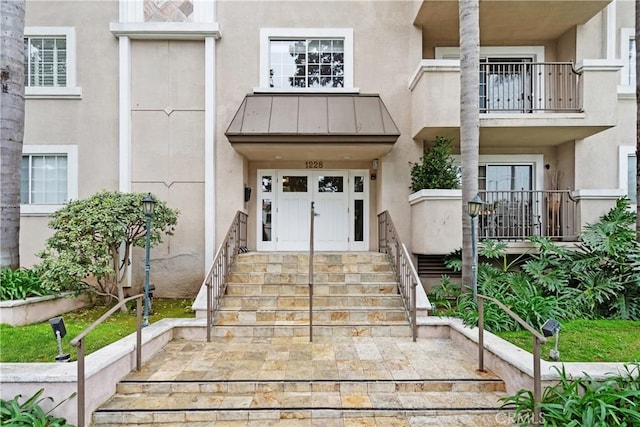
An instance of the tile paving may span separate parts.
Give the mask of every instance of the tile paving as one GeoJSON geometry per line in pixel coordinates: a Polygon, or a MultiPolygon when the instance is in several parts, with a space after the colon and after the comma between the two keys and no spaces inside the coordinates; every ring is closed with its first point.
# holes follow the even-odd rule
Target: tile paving
{"type": "Polygon", "coordinates": [[[171,341],[138,372],[131,372],[119,386],[120,392],[101,408],[106,410],[146,408],[159,408],[165,412],[113,415],[110,425],[102,414],[102,425],[172,426],[343,426],[510,426],[508,414],[495,411],[499,404],[497,398],[505,395],[503,383],[491,373],[477,372],[475,359],[448,339],[413,340],[402,337],[340,337],[320,336],[310,343],[308,337],[286,337],[254,338],[246,337],[218,338],[211,342],[180,340],[171,341]],[[215,421],[211,420],[212,412],[216,412],[215,421]],[[193,411],[178,411],[186,407],[193,411]]]}

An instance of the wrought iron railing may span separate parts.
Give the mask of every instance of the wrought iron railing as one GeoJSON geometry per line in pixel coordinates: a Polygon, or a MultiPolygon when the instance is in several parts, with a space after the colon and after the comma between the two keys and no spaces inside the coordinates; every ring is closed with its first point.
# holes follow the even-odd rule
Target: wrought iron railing
{"type": "Polygon", "coordinates": [[[494,298],[479,294],[477,295],[478,307],[478,357],[479,371],[484,371],[484,301],[485,299],[494,303],[499,307],[533,336],[533,378],[534,414],[533,425],[538,426],[541,422],[541,410],[540,405],[542,397],[541,380],[541,364],[540,345],[544,344],[547,340],[542,334],[534,329],[520,317],[499,301],[494,298]]]}
{"type": "Polygon", "coordinates": [[[142,300],[145,294],[140,294],[122,300],[109,310],[73,339],[69,343],[77,349],[77,422],[78,427],[85,427],[85,390],[86,386],[85,369],[85,337],[110,316],[128,302],[135,299],[137,303],[136,308],[137,321],[136,324],[136,371],[139,371],[141,367],[142,357],[141,349],[142,345],[141,333],[142,323],[142,300]]]}
{"type": "Polygon", "coordinates": [[[546,62],[542,63],[528,62],[485,62],[480,64],[480,112],[485,113],[516,112],[521,113],[544,112],[579,112],[582,108],[580,96],[580,82],[581,74],[575,71],[572,63],[566,62],[546,62]]]}
{"type": "Polygon", "coordinates": [[[518,190],[514,191],[479,191],[479,195],[485,202],[478,218],[479,239],[493,239],[519,241],[532,236],[541,236],[548,237],[554,240],[575,241],[578,235],[577,201],[572,198],[569,190],[551,190],[539,191],[518,190]]]}
{"type": "Polygon", "coordinates": [[[216,315],[226,290],[228,279],[232,264],[237,254],[241,252],[241,248],[246,247],[247,243],[247,214],[238,210],[223,241],[220,245],[217,251],[211,266],[203,282],[203,286],[207,287],[207,341],[211,341],[211,329],[216,315]]]}
{"type": "Polygon", "coordinates": [[[399,284],[399,288],[403,301],[412,332],[413,341],[415,342],[417,338],[416,287],[422,283],[421,282],[411,256],[405,245],[401,242],[390,215],[387,210],[378,215],[378,251],[387,254],[393,266],[395,274],[399,284]]]}

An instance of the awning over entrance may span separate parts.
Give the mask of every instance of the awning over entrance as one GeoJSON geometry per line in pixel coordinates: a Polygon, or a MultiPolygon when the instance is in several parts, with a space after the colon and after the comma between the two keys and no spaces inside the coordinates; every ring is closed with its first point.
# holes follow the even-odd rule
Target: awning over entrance
{"type": "Polygon", "coordinates": [[[225,134],[234,148],[252,160],[264,159],[264,154],[271,153],[285,145],[288,153],[293,154],[302,159],[308,156],[315,156],[324,151],[342,155],[347,152],[352,158],[371,159],[390,151],[400,134],[391,116],[379,95],[341,94],[250,94],[245,97],[228,128],[225,134]]]}

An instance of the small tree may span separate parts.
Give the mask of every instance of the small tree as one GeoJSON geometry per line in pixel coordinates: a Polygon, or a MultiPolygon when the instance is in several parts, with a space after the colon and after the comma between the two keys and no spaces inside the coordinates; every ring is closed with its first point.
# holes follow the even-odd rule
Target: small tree
{"type": "Polygon", "coordinates": [[[454,160],[451,154],[452,150],[451,145],[453,140],[449,138],[439,136],[434,139],[431,149],[426,150],[421,159],[421,163],[411,163],[411,189],[414,192],[424,189],[456,189],[460,188],[460,181],[459,168],[454,164],[454,160]]]}
{"type": "MultiPolygon", "coordinates": [[[[140,193],[126,193],[103,191],[83,200],[72,201],[54,214],[49,226],[55,230],[53,236],[48,239],[44,250],[38,254],[43,260],[41,265],[43,282],[47,286],[60,291],[71,290],[90,289],[101,295],[110,296],[117,296],[120,302],[124,297],[122,283],[129,265],[129,257],[132,246],[145,247],[146,219],[141,203],[146,194],[140,193]],[[96,284],[91,285],[86,281],[91,277],[96,284]]],[[[178,210],[168,208],[165,203],[155,198],[157,202],[151,222],[151,248],[161,242],[162,234],[171,235],[177,222],[178,210]]]]}

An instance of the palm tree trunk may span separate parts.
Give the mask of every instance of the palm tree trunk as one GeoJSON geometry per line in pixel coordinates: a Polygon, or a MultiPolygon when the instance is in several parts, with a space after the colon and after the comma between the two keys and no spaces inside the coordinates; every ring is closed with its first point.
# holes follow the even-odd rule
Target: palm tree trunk
{"type": "Polygon", "coordinates": [[[463,285],[472,287],[472,249],[471,222],[467,210],[467,204],[478,192],[479,123],[479,47],[480,43],[479,26],[479,0],[459,0],[460,50],[460,132],[462,187],[462,225],[463,229],[462,274],[463,285]]]}
{"type": "Polygon", "coordinates": [[[0,148],[1,152],[0,177],[0,267],[16,269],[20,267],[19,250],[21,162],[24,128],[24,40],[25,2],[16,0],[0,0],[1,33],[0,38],[0,107],[0,148]]]}

